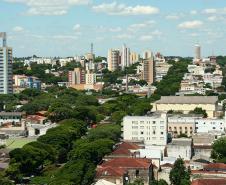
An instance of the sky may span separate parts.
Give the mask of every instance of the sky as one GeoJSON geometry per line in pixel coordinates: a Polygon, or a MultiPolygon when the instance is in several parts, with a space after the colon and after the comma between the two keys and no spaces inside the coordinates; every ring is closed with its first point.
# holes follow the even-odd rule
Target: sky
{"type": "Polygon", "coordinates": [[[133,51],[140,53],[145,50],[149,49],[155,52],[160,52],[166,56],[194,56],[194,45],[198,43],[202,46],[202,56],[217,55],[226,55],[226,0],[0,0],[0,32],[7,32],[8,38],[8,46],[12,47],[14,52],[14,56],[21,57],[34,55],[49,57],[59,56],[64,57],[69,56],[82,55],[90,51],[90,44],[94,43],[94,53],[98,56],[107,56],[107,52],[109,48],[121,48],[124,43],[133,51]]]}

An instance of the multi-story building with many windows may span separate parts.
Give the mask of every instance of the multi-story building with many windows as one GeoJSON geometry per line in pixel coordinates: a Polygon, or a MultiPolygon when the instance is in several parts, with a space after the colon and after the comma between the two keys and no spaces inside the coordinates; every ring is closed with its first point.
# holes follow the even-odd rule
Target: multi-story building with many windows
{"type": "Polygon", "coordinates": [[[155,114],[148,116],[128,116],[124,117],[123,122],[123,139],[129,141],[144,141],[146,145],[166,145],[167,143],[167,115],[164,113],[160,114],[155,114]]]}
{"type": "Polygon", "coordinates": [[[0,34],[0,38],[2,38],[3,42],[2,47],[0,47],[0,94],[6,94],[13,93],[13,88],[12,71],[12,59],[13,61],[12,52],[12,48],[8,47],[7,48],[6,39],[6,34],[7,33],[3,32],[1,33],[0,34]]]}

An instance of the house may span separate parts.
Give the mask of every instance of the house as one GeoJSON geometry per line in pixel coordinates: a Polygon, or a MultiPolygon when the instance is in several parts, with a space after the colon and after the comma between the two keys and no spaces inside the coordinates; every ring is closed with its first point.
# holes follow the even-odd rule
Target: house
{"type": "Polygon", "coordinates": [[[153,103],[152,104],[153,108],[152,111],[162,111],[167,112],[171,110],[176,111],[180,111],[184,113],[184,114],[188,114],[191,111],[198,107],[203,109],[204,111],[205,109],[208,116],[209,117],[214,117],[217,109],[217,105],[218,97],[216,96],[190,96],[189,98],[186,96],[162,96],[161,99],[153,103]]]}
{"type": "Polygon", "coordinates": [[[29,137],[33,137],[45,135],[48,129],[53,128],[57,126],[54,122],[53,124],[51,123],[47,123],[43,125],[41,124],[27,124],[27,134],[29,137]]]}
{"type": "Polygon", "coordinates": [[[38,115],[29,115],[28,117],[27,115],[26,122],[28,124],[45,124],[47,121],[48,123],[48,121],[47,117],[38,115]]]}
{"type": "Polygon", "coordinates": [[[0,125],[2,125],[7,123],[11,123],[15,125],[21,124],[22,119],[24,118],[25,112],[0,112],[0,125]]]}
{"type": "Polygon", "coordinates": [[[105,157],[107,159],[116,158],[127,157],[127,158],[131,157],[135,157],[136,153],[138,152],[141,147],[142,146],[140,146],[136,144],[131,142],[127,142],[123,141],[123,142],[116,145],[115,148],[111,154],[105,157]]]}
{"type": "Polygon", "coordinates": [[[175,157],[180,158],[180,157],[184,159],[185,160],[190,160],[192,156],[192,139],[188,138],[174,138],[171,143],[167,144],[167,155],[170,157],[175,157]]]}
{"type": "Polygon", "coordinates": [[[96,179],[103,179],[109,181],[118,185],[122,185],[125,183],[134,182],[134,180],[138,178],[142,178],[144,181],[144,185],[148,185],[153,179],[153,166],[151,160],[147,159],[133,158],[116,158],[108,161],[104,161],[102,164],[97,167],[96,179]]]}
{"type": "Polygon", "coordinates": [[[122,122],[123,130],[123,139],[127,141],[140,142],[144,141],[145,145],[166,145],[167,143],[167,115],[164,113],[160,114],[154,114],[147,116],[125,116],[123,119],[123,124],[122,122]]]}

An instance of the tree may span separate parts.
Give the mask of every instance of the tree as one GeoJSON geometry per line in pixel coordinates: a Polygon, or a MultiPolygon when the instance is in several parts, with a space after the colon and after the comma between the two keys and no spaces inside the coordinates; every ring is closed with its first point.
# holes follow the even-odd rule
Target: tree
{"type": "Polygon", "coordinates": [[[143,179],[134,179],[136,180],[132,183],[129,183],[129,185],[144,185],[144,183],[143,179]]]}
{"type": "Polygon", "coordinates": [[[165,180],[161,179],[160,180],[156,181],[158,180],[154,180],[152,183],[152,185],[168,185],[168,184],[165,180]]]}
{"type": "Polygon", "coordinates": [[[194,110],[189,112],[189,113],[194,114],[199,114],[203,115],[204,118],[208,117],[207,116],[206,110],[201,109],[203,108],[198,107],[197,106],[194,110]]]}
{"type": "Polygon", "coordinates": [[[190,185],[190,171],[187,169],[186,169],[183,159],[180,158],[176,160],[172,169],[170,172],[170,180],[172,185],[190,185]]]}
{"type": "Polygon", "coordinates": [[[226,144],[226,137],[222,137],[215,141],[214,142],[212,145],[212,151],[211,156],[214,160],[215,159],[216,162],[221,162],[226,164],[226,146],[225,148],[226,144]]]}

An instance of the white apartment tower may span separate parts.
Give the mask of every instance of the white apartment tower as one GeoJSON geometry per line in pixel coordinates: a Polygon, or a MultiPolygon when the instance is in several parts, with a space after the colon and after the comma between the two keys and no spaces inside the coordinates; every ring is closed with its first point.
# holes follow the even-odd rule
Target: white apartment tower
{"type": "Polygon", "coordinates": [[[110,71],[114,71],[118,69],[120,61],[120,51],[118,50],[110,49],[108,52],[108,60],[107,58],[108,64],[108,70],[110,71]]]}
{"type": "Polygon", "coordinates": [[[196,60],[200,60],[201,58],[201,46],[197,44],[195,46],[195,58],[196,60]]]}
{"type": "Polygon", "coordinates": [[[130,49],[126,47],[125,43],[122,48],[121,61],[121,67],[123,71],[125,68],[125,67],[129,67],[130,65],[130,49]]]}
{"type": "Polygon", "coordinates": [[[6,94],[13,93],[12,70],[12,59],[13,61],[12,52],[12,48],[8,47],[7,48],[6,37],[6,33],[4,32],[0,32],[0,38],[2,38],[2,47],[0,47],[0,94],[6,94]]]}
{"type": "Polygon", "coordinates": [[[164,145],[164,147],[167,143],[167,115],[164,113],[160,114],[157,114],[149,116],[128,116],[124,117],[122,125],[123,127],[123,139],[127,141],[143,141],[147,145],[164,145]]]}

